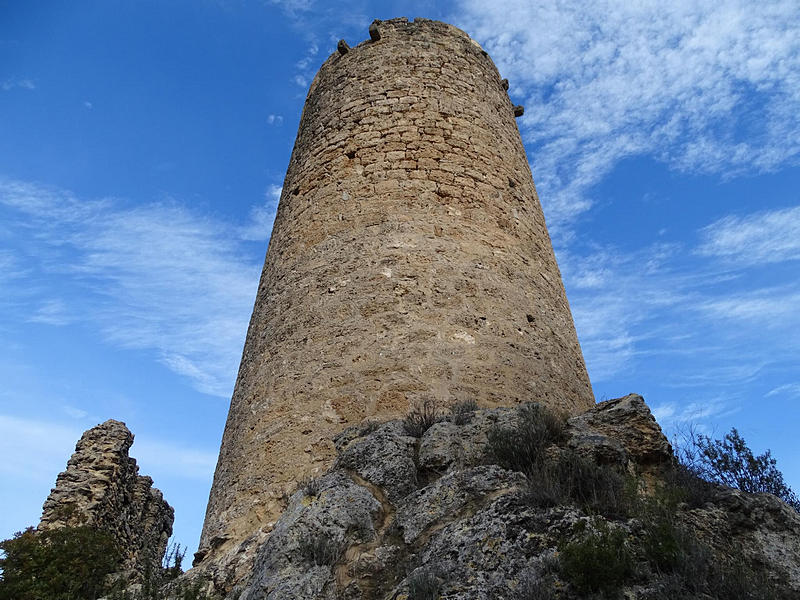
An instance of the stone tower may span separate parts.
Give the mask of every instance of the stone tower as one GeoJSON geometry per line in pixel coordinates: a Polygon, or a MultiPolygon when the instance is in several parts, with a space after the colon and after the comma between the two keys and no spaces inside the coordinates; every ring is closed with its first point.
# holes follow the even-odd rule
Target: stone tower
{"type": "Polygon", "coordinates": [[[432,400],[443,407],[470,398],[485,408],[534,401],[574,414],[589,408],[594,401],[567,300],[529,168],[505,82],[486,53],[465,32],[446,24],[427,20],[394,19],[373,24],[368,40],[352,48],[340,41],[339,50],[325,61],[310,87],[283,188],[222,442],[196,564],[222,560],[252,534],[269,530],[282,508],[282,498],[300,479],[328,467],[335,454],[331,437],[348,425],[403,416],[414,404],[432,400]]]}

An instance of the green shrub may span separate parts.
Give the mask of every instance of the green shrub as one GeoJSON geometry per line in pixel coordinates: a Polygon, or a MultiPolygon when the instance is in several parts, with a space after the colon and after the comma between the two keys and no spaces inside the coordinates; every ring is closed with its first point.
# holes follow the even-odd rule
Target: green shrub
{"type": "Polygon", "coordinates": [[[744,559],[739,548],[725,548],[726,556],[715,553],[696,536],[678,517],[678,503],[683,501],[685,491],[669,483],[639,505],[639,517],[643,525],[643,531],[637,539],[642,556],[655,576],[653,580],[657,582],[656,589],[644,596],[648,600],[694,600],[698,598],[769,600],[781,598],[773,584],[766,577],[764,572],[755,568],[744,559]]]}
{"type": "Polygon", "coordinates": [[[433,425],[440,420],[435,403],[427,399],[425,402],[411,409],[404,419],[404,429],[408,435],[419,438],[433,425]]]}
{"type": "Polygon", "coordinates": [[[471,399],[454,403],[450,408],[453,423],[460,426],[468,424],[472,419],[475,412],[478,408],[477,402],[471,399]]]}
{"type": "Polygon", "coordinates": [[[409,600],[438,600],[439,594],[441,583],[439,579],[433,571],[423,568],[417,570],[408,578],[409,600]]]}
{"type": "Polygon", "coordinates": [[[319,479],[309,476],[307,476],[300,480],[298,484],[298,489],[302,490],[305,496],[312,498],[317,497],[321,491],[321,482],[319,479]]]}
{"type": "Polygon", "coordinates": [[[603,521],[596,523],[596,530],[579,541],[568,543],[560,552],[560,572],[562,577],[571,583],[580,594],[599,593],[606,598],[616,598],[625,582],[634,572],[634,555],[627,543],[625,531],[611,528],[603,521]]]}
{"type": "Polygon", "coordinates": [[[343,543],[333,539],[322,533],[315,534],[309,533],[301,537],[299,541],[299,547],[301,555],[307,560],[316,566],[332,566],[336,564],[342,556],[344,549],[343,543]]]}
{"type": "Polygon", "coordinates": [[[521,575],[518,584],[510,593],[510,597],[514,600],[552,600],[556,599],[554,585],[552,576],[542,576],[536,573],[529,572],[521,575]]]}
{"type": "Polygon", "coordinates": [[[716,556],[706,547],[695,541],[695,545],[689,547],[687,553],[672,572],[665,573],[655,579],[654,589],[642,596],[643,600],[695,600],[702,598],[726,600],[731,599],[762,600],[782,600],[790,597],[785,590],[780,590],[768,579],[763,571],[758,571],[741,558],[725,558],[716,556]]]}
{"type": "Polygon", "coordinates": [[[0,548],[6,555],[0,559],[0,600],[94,600],[104,592],[106,577],[117,569],[120,562],[120,553],[113,539],[108,533],[86,526],[62,528],[39,532],[29,528],[0,543],[0,548]]]}
{"type": "Polygon", "coordinates": [[[565,451],[560,453],[557,459],[541,462],[539,468],[528,472],[524,498],[531,505],[545,507],[573,503],[589,513],[599,514],[611,518],[624,518],[630,513],[635,495],[635,491],[618,471],[608,466],[600,466],[572,451],[565,451]]]}
{"type": "Polygon", "coordinates": [[[487,459],[509,470],[520,471],[527,474],[540,468],[543,463],[546,448],[562,439],[565,427],[565,420],[537,404],[527,404],[519,407],[517,422],[513,427],[495,427],[489,432],[487,450],[487,459]]]}
{"type": "Polygon", "coordinates": [[[691,508],[700,508],[713,501],[715,496],[716,485],[702,478],[692,469],[681,463],[677,463],[665,475],[665,483],[674,495],[677,502],[685,502],[691,508]]]}

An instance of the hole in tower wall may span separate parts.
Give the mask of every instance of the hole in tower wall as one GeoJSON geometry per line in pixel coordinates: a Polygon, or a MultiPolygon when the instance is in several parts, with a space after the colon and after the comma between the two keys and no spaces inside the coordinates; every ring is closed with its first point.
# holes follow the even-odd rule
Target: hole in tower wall
{"type": "Polygon", "coordinates": [[[295,196],[299,194],[299,188],[295,187],[292,191],[292,195],[296,195],[295,196]]]}
{"type": "Polygon", "coordinates": [[[347,159],[354,159],[356,155],[356,151],[354,150],[353,150],[346,152],[347,159]]]}

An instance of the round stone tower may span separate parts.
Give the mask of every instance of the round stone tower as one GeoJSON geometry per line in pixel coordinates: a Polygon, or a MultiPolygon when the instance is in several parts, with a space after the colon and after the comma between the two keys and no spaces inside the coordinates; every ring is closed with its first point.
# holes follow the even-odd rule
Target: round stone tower
{"type": "Polygon", "coordinates": [[[326,60],[310,87],[283,188],[222,443],[197,559],[200,564],[229,553],[251,534],[268,531],[283,507],[282,496],[294,490],[298,480],[327,468],[336,454],[331,437],[349,425],[401,416],[417,403],[434,402],[441,407],[469,399],[488,407],[534,401],[570,413],[582,412],[594,402],[567,300],[529,168],[506,86],[489,56],[464,32],[447,24],[426,20],[392,19],[371,26],[369,40],[351,48],[341,41],[337,52],[326,60]]]}

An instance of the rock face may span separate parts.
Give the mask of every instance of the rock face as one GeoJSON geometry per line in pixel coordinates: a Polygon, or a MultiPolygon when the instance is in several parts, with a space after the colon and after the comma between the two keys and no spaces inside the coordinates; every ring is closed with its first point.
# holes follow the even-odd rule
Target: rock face
{"type": "Polygon", "coordinates": [[[55,485],[45,503],[39,529],[43,530],[69,526],[92,526],[110,533],[118,544],[123,558],[121,569],[136,578],[142,576],[149,570],[155,572],[159,569],[172,529],[174,510],[164,499],[161,492],[154,487],[151,477],[139,475],[137,463],[128,453],[135,437],[121,421],[109,420],[83,433],[68,463],[66,470],[59,474],[55,485]]]}
{"type": "MultiPolygon", "coordinates": [[[[465,600],[581,599],[604,593],[608,597],[650,599],[710,597],[675,592],[689,574],[671,574],[660,545],[651,542],[663,509],[625,514],[621,506],[609,506],[605,512],[588,509],[579,502],[542,503],[532,500],[534,475],[507,470],[487,459],[486,446],[499,429],[512,429],[520,416],[516,408],[478,409],[469,420],[440,420],[417,439],[406,435],[402,421],[392,421],[377,427],[349,428],[335,438],[339,456],[327,475],[305,482],[287,501],[287,505],[264,544],[249,544],[239,550],[240,564],[253,564],[248,576],[238,581],[217,582],[216,589],[241,600],[412,600],[442,598],[465,600]],[[612,592],[582,589],[580,580],[564,576],[569,548],[604,535],[625,540],[621,547],[632,563],[612,592]]],[[[781,586],[783,598],[800,597],[800,516],[776,498],[709,486],[703,505],[677,504],[669,522],[675,531],[690,532],[716,557],[711,561],[690,546],[691,560],[708,566],[701,578],[715,578],[714,564],[726,560],[732,549],[745,548],[741,558],[781,586]]],[[[631,478],[648,475],[652,482],[673,471],[672,450],[640,396],[633,395],[603,403],[568,421],[563,436],[547,448],[548,457],[578,456],[596,466],[631,478]]],[[[727,598],[741,597],[730,582],[722,582],[727,598]]],[[[601,564],[601,573],[614,569],[613,564],[601,564]]],[[[694,573],[700,573],[700,565],[690,565],[694,573]]],[[[640,488],[646,506],[649,496],[640,488]]]]}
{"type": "Polygon", "coordinates": [[[573,414],[587,410],[594,401],[567,300],[507,91],[494,63],[466,33],[442,22],[395,19],[374,24],[369,39],[351,47],[345,44],[326,60],[310,87],[282,193],[231,404],[196,562],[212,570],[247,538],[268,534],[283,506],[282,498],[305,476],[324,472],[337,457],[331,439],[339,432],[368,418],[384,420],[400,417],[414,404],[432,400],[443,406],[469,397],[485,408],[514,405],[531,398],[573,414]]]}

